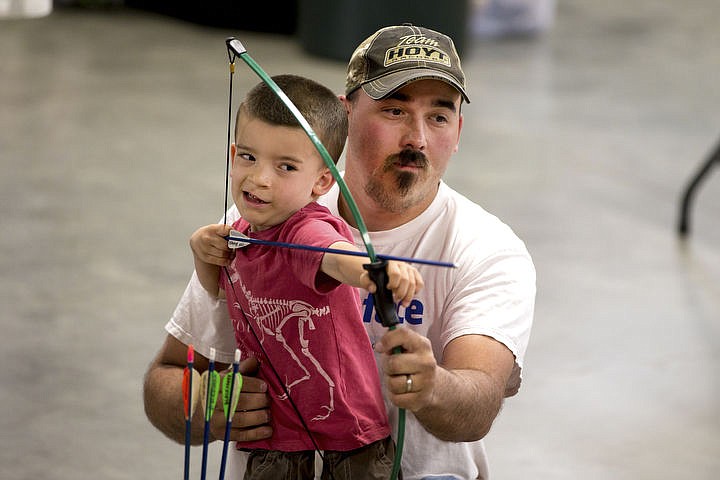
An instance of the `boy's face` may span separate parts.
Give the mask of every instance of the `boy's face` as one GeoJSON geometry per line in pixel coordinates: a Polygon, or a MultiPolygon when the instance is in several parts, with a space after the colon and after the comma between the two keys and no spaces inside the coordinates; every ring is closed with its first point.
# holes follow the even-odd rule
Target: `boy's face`
{"type": "Polygon", "coordinates": [[[273,125],[241,113],[238,120],[235,143],[231,147],[232,162],[231,181],[233,200],[243,218],[250,223],[253,231],[260,231],[282,223],[294,213],[329,190],[333,183],[333,177],[305,132],[300,128],[273,125]]]}

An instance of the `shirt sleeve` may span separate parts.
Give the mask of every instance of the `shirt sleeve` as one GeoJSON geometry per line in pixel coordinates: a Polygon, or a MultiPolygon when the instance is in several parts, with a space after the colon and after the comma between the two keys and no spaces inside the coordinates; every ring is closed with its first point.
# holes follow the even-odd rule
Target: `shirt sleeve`
{"type": "MultiPolygon", "coordinates": [[[[193,271],[191,278],[170,319],[164,327],[167,332],[181,342],[187,345],[192,344],[194,349],[203,356],[209,357],[211,348],[216,348],[216,360],[223,363],[232,363],[236,346],[234,331],[225,300],[212,298],[204,289],[200,283],[197,274],[193,271]]],[[[230,224],[239,218],[239,213],[234,205],[227,212],[226,219],[230,224]]]]}
{"type": "Polygon", "coordinates": [[[463,335],[480,334],[491,337],[507,346],[515,356],[515,366],[506,387],[505,397],[514,396],[519,390],[524,356],[528,345],[534,310],[534,302],[536,290],[534,265],[528,255],[515,251],[504,251],[485,259],[469,269],[473,274],[462,275],[454,289],[453,300],[449,305],[447,317],[449,325],[444,329],[442,341],[443,348],[453,339],[463,335]]]}
{"type": "Polygon", "coordinates": [[[200,283],[194,271],[192,276],[165,329],[171,335],[186,345],[192,344],[195,350],[204,356],[209,357],[211,348],[216,348],[216,359],[223,363],[232,363],[236,346],[234,331],[229,315],[225,300],[214,299],[206,292],[200,283]]]}
{"type": "MultiPolygon", "coordinates": [[[[322,210],[315,210],[307,209],[303,210],[302,215],[294,216],[293,221],[288,221],[284,232],[284,241],[297,244],[326,248],[339,241],[351,242],[351,235],[343,221],[333,216],[323,208],[322,210]]],[[[320,271],[324,253],[315,251],[285,249],[281,254],[286,257],[286,262],[290,265],[302,265],[304,268],[296,268],[295,273],[299,280],[305,285],[311,288],[318,293],[326,293],[337,287],[341,283],[320,271]]]]}

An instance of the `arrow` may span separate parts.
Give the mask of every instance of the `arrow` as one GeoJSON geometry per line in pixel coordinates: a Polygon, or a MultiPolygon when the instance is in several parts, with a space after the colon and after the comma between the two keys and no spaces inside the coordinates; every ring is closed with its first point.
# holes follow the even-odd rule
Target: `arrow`
{"type": "MultiPolygon", "coordinates": [[[[336,249],[319,247],[315,246],[255,239],[235,230],[231,230],[230,235],[224,237],[228,242],[228,247],[232,249],[241,248],[250,244],[254,244],[294,249],[314,251],[335,254],[365,257],[370,257],[370,254],[366,252],[336,249]]],[[[384,260],[391,260],[449,268],[456,268],[454,263],[414,258],[379,254],[375,254],[376,258],[384,260]]]]}
{"type": "Polygon", "coordinates": [[[232,420],[234,414],[236,409],[242,387],[242,375],[238,375],[240,356],[240,350],[236,348],[234,360],[232,367],[232,374],[227,375],[223,378],[222,385],[222,392],[223,408],[226,419],[225,433],[221,461],[219,480],[223,480],[224,478],[232,420]]]}
{"type": "Polygon", "coordinates": [[[187,365],[183,373],[183,378],[182,387],[184,407],[184,414],[186,423],[185,428],[185,448],[184,471],[184,480],[189,480],[190,449],[191,445],[191,419],[195,409],[194,396],[195,390],[199,390],[199,374],[194,368],[194,350],[192,345],[189,345],[187,355],[187,365]],[[193,380],[197,381],[193,385],[193,380]]]}
{"type": "Polygon", "coordinates": [[[209,440],[209,429],[210,420],[214,411],[217,400],[220,383],[219,378],[219,374],[215,369],[215,360],[216,350],[212,347],[210,350],[209,367],[207,371],[203,373],[202,378],[203,389],[205,392],[205,403],[204,407],[205,415],[202,458],[201,480],[205,480],[207,471],[208,448],[209,440]]]}

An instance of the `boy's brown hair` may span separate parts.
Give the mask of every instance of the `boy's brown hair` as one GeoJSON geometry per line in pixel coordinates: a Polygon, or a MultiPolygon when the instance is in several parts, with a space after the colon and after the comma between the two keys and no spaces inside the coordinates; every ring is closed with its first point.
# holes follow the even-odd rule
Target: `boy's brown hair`
{"type": "MultiPolygon", "coordinates": [[[[343,104],[335,94],[326,87],[312,80],[296,75],[284,74],[271,77],[285,93],[306,119],[336,164],[343,150],[347,136],[348,124],[347,114],[343,104]]],[[[295,127],[302,128],[292,113],[278,96],[263,81],[250,90],[237,111],[236,124],[241,113],[248,115],[273,125],[295,127]]]]}

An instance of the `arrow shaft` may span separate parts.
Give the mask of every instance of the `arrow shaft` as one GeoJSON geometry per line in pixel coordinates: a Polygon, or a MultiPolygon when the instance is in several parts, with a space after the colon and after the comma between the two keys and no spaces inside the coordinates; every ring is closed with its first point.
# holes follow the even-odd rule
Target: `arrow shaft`
{"type": "Polygon", "coordinates": [[[224,480],[231,429],[233,416],[236,408],[239,391],[235,392],[236,386],[241,390],[241,385],[235,385],[239,370],[239,363],[240,351],[236,349],[235,358],[232,371],[228,395],[224,395],[227,382],[223,382],[223,395],[224,411],[226,415],[226,423],[220,469],[219,480],[224,480]]]}
{"type": "MultiPolygon", "coordinates": [[[[237,237],[229,236],[225,238],[230,241],[244,242],[253,244],[303,250],[314,251],[335,254],[363,257],[370,257],[370,255],[366,252],[336,249],[319,247],[315,246],[273,241],[263,240],[246,237],[237,237]]],[[[376,254],[377,259],[390,260],[449,268],[456,268],[455,264],[448,262],[430,260],[406,257],[380,254],[376,254]]]]}

